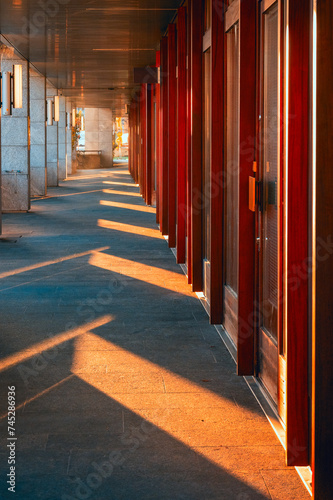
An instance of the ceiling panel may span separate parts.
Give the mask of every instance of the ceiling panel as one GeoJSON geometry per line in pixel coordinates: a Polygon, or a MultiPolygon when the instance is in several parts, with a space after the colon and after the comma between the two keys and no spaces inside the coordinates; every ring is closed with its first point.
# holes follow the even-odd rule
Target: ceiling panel
{"type": "Polygon", "coordinates": [[[124,2],[117,0],[13,0],[0,0],[0,27],[2,35],[43,74],[66,95],[75,97],[78,106],[87,106],[110,107],[119,113],[126,103],[130,101],[134,91],[133,68],[149,64],[153,65],[155,61],[155,52],[159,47],[160,38],[165,33],[168,24],[174,17],[181,0],[132,0],[124,2]]]}

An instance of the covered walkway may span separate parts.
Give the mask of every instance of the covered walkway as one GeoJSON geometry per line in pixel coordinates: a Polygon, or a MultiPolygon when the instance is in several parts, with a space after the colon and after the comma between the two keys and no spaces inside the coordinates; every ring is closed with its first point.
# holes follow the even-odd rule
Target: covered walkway
{"type": "MultiPolygon", "coordinates": [[[[31,213],[5,215],[3,236],[0,242],[0,315],[2,326],[0,371],[1,383],[1,476],[7,475],[7,386],[16,386],[17,402],[16,428],[17,444],[17,497],[26,500],[84,499],[109,500],[185,499],[190,500],[306,500],[309,496],[294,468],[286,468],[283,448],[243,378],[237,376],[233,360],[179,267],[155,223],[155,209],[146,206],[125,166],[111,170],[79,172],[59,187],[50,189],[47,197],[33,200],[31,213]]],[[[2,480],[0,498],[9,498],[6,484],[2,480]]]]}

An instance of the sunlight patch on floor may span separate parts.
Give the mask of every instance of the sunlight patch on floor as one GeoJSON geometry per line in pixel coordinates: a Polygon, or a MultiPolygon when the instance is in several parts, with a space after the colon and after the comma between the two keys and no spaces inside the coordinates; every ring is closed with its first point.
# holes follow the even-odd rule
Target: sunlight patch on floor
{"type": "Polygon", "coordinates": [[[162,238],[158,230],[139,226],[135,226],[123,223],[101,219],[98,219],[98,226],[102,228],[129,233],[136,235],[144,236],[152,238],[162,239],[162,238]]]}
{"type": "Polygon", "coordinates": [[[4,272],[0,274],[0,279],[6,278],[12,276],[37,269],[56,264],[61,263],[66,261],[83,257],[89,255],[95,251],[104,251],[109,249],[111,247],[102,247],[97,249],[91,250],[77,254],[74,254],[56,259],[24,267],[9,271],[4,272]]]}
{"type": "Polygon", "coordinates": [[[157,287],[172,291],[172,292],[193,297],[193,294],[189,285],[184,285],[184,280],[183,275],[170,271],[123,258],[99,252],[93,252],[89,260],[90,265],[129,277],[157,287]],[[181,287],[181,291],[177,292],[176,289],[178,283],[181,287]]]}
{"type": "Polygon", "coordinates": [[[156,213],[156,209],[152,207],[138,205],[121,203],[119,202],[114,202],[103,200],[101,200],[100,203],[103,206],[110,206],[110,207],[126,209],[143,212],[150,213],[156,213]]]}
{"type": "Polygon", "coordinates": [[[119,191],[109,189],[105,189],[104,191],[103,189],[103,193],[107,194],[111,194],[127,196],[139,197],[140,199],[141,195],[140,194],[135,192],[119,191]]]}
{"type": "Polygon", "coordinates": [[[86,324],[72,329],[54,336],[32,346],[30,346],[23,350],[7,357],[0,361],[0,372],[10,368],[31,358],[43,352],[53,348],[59,345],[85,333],[89,331],[111,322],[115,318],[110,315],[105,315],[105,316],[86,324]]]}
{"type": "MultiPolygon", "coordinates": [[[[242,422],[243,432],[246,432],[245,418],[253,418],[253,411],[237,404],[230,396],[226,398],[171,371],[123,348],[92,333],[88,333],[79,337],[75,341],[75,350],[71,371],[82,380],[140,417],[169,435],[216,465],[226,467],[226,462],[213,450],[223,443],[223,432],[229,432],[230,421],[227,425],[227,429],[223,428],[226,416],[230,416],[235,421],[242,422]],[[106,374],[102,376],[89,370],[96,365],[106,366],[106,374]],[[203,426],[202,421],[211,419],[215,415],[209,425],[203,426]],[[198,448],[198,443],[208,443],[198,448]]],[[[234,465],[230,463],[230,473],[237,476],[234,465]]]]}
{"type": "Polygon", "coordinates": [[[124,186],[136,187],[137,186],[133,183],[118,182],[114,181],[103,181],[103,184],[115,185],[124,186]]]}

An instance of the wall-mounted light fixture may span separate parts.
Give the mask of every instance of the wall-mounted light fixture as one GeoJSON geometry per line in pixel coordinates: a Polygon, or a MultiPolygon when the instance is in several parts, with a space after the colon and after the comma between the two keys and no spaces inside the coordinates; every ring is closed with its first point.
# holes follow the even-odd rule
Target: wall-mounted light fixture
{"type": "Polygon", "coordinates": [[[60,103],[59,96],[53,96],[55,97],[51,97],[47,98],[47,124],[48,126],[52,126],[54,121],[55,122],[59,122],[60,118],[60,103]]]}
{"type": "Polygon", "coordinates": [[[73,108],[72,111],[72,126],[75,127],[76,121],[76,108],[73,108]]]}
{"type": "Polygon", "coordinates": [[[72,114],[69,112],[67,112],[66,115],[67,119],[66,124],[68,130],[70,130],[72,125],[71,120],[72,118],[72,114]]]}
{"type": "Polygon", "coordinates": [[[84,116],[81,116],[81,131],[85,131],[85,121],[84,116]]]}
{"type": "Polygon", "coordinates": [[[17,109],[21,109],[23,106],[23,72],[22,65],[14,65],[13,70],[13,107],[17,109]]]}
{"type": "Polygon", "coordinates": [[[53,98],[48,98],[47,101],[47,124],[48,126],[52,126],[53,124],[53,98]]]}
{"type": "Polygon", "coordinates": [[[2,103],[1,101],[2,115],[4,116],[8,116],[12,115],[12,108],[19,109],[23,108],[23,76],[22,65],[13,65],[13,73],[6,71],[1,74],[2,84],[2,103]]]}
{"type": "Polygon", "coordinates": [[[54,96],[54,120],[55,122],[59,122],[60,118],[60,101],[59,96],[54,96]]]}

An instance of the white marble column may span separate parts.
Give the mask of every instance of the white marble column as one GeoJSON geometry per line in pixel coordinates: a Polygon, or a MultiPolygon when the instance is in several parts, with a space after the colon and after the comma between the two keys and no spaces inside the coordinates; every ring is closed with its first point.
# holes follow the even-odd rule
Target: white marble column
{"type": "Polygon", "coordinates": [[[47,190],[46,151],[46,78],[30,66],[30,122],[31,136],[30,159],[30,176],[31,196],[38,196],[45,195],[47,190]]]}
{"type": "Polygon", "coordinates": [[[14,64],[22,65],[23,73],[23,105],[22,109],[13,109],[13,116],[1,116],[1,160],[2,182],[2,212],[15,211],[28,211],[30,208],[30,157],[28,143],[29,132],[28,127],[29,105],[29,91],[28,62],[20,58],[15,54],[13,49],[1,46],[1,72],[9,71],[12,72],[14,64]]]}
{"type": "Polygon", "coordinates": [[[67,125],[66,132],[66,165],[67,175],[73,174],[72,173],[72,105],[71,101],[66,100],[66,111],[67,115],[66,124],[67,125]],[[68,125],[69,122],[69,127],[68,125]]]}
{"type": "Polygon", "coordinates": [[[66,100],[64,96],[60,96],[59,103],[60,101],[60,118],[58,124],[58,181],[64,180],[67,176],[66,167],[66,100]]]}
{"type": "MultiPolygon", "coordinates": [[[[46,135],[47,137],[47,186],[50,187],[58,186],[58,122],[53,122],[53,126],[47,125],[47,131],[46,135]]],[[[55,95],[57,95],[57,89],[47,81],[46,88],[46,98],[54,98],[55,95]]]]}

